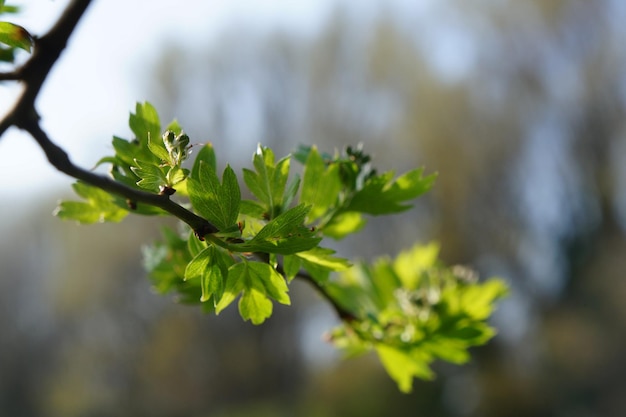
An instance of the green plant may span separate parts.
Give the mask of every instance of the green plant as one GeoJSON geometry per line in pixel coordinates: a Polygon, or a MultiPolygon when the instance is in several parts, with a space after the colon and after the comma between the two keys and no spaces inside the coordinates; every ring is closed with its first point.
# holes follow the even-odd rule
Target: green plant
{"type": "MultiPolygon", "coordinates": [[[[433,378],[430,363],[437,358],[459,364],[469,360],[468,347],[486,343],[495,333],[486,322],[493,310],[495,301],[506,294],[506,287],[500,279],[479,283],[472,272],[462,267],[447,267],[439,261],[437,245],[413,246],[393,260],[384,257],[369,263],[352,263],[324,246],[324,239],[340,239],[357,232],[365,225],[367,216],[391,215],[411,208],[410,201],[431,189],[436,175],[426,175],[418,168],[396,177],[393,171],[378,173],[362,149],[349,147],[332,155],[319,152],[315,146],[299,148],[293,155],[277,159],[272,150],[260,145],[253,156],[251,169],[244,169],[241,177],[251,199],[243,199],[237,174],[229,165],[220,173],[212,144],[194,146],[195,158],[190,170],[183,166],[191,153],[190,139],[175,120],[163,129],[156,109],[148,103],[138,104],[129,121],[133,139],[113,138],[114,155],[103,157],[97,164],[110,167],[107,177],[74,166],[65,152],[53,143],[41,127],[33,104],[40,87],[90,1],[75,0],[48,34],[35,39],[22,27],[0,22],[0,41],[6,45],[2,51],[5,62],[14,62],[16,48],[35,51],[30,59],[15,71],[0,74],[0,80],[15,80],[24,83],[24,93],[0,123],[0,135],[12,124],[30,133],[55,167],[78,180],[73,189],[83,200],[62,202],[55,213],[61,218],[86,223],[122,221],[128,214],[172,216],[184,223],[181,230],[163,229],[163,239],[145,252],[145,264],[155,288],[162,293],[176,293],[182,302],[199,304],[205,311],[219,313],[237,300],[240,317],[259,325],[271,316],[274,302],[290,305],[289,285],[294,278],[307,281],[333,306],[342,324],[329,333],[329,340],[351,356],[374,350],[390,375],[404,393],[411,390],[413,378],[433,378]],[[292,158],[303,165],[302,177],[290,173],[292,158]]],[[[0,2],[0,12],[16,11],[0,2]]]]}

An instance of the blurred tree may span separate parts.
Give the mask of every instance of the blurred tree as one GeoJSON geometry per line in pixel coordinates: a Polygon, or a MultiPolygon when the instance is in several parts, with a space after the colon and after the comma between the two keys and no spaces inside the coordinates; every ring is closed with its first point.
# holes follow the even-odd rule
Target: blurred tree
{"type": "MultiPolygon", "coordinates": [[[[0,252],[3,274],[25,279],[0,279],[0,327],[5,335],[0,341],[0,408],[8,414],[49,415],[187,415],[209,410],[206,415],[287,415],[334,416],[401,415],[516,416],[625,415],[626,386],[621,377],[625,369],[623,333],[626,324],[624,270],[625,178],[626,141],[624,125],[626,54],[623,48],[625,8],[619,1],[565,1],[499,2],[447,0],[432,5],[382,9],[377,18],[361,20],[362,15],[350,7],[338,8],[318,37],[309,38],[282,32],[266,35],[235,29],[197,55],[173,44],[155,65],[154,82],[146,87],[167,120],[177,114],[193,139],[214,141],[227,160],[244,161],[257,141],[270,145],[283,154],[299,143],[317,143],[326,148],[361,141],[383,165],[401,169],[421,163],[441,172],[439,185],[415,213],[371,223],[360,239],[345,241],[345,253],[374,255],[382,245],[393,253],[417,238],[441,240],[446,260],[479,265],[482,273],[506,275],[516,288],[497,319],[503,332],[498,344],[477,353],[476,364],[466,369],[442,367],[443,379],[433,385],[421,385],[410,397],[400,397],[387,382],[371,377],[382,373],[366,358],[334,368],[309,369],[301,351],[285,348],[284,338],[295,339],[301,322],[311,323],[310,314],[279,315],[263,330],[236,325],[234,316],[210,322],[190,311],[143,295],[146,282],[123,278],[138,291],[121,294],[110,281],[85,277],[62,262],[54,263],[59,275],[46,284],[34,280],[37,270],[68,254],[42,259],[38,247],[68,248],[73,259],[84,259],[89,269],[102,276],[137,276],[138,254],[111,241],[103,230],[82,232],[79,240],[56,228],[48,233],[29,217],[20,228],[30,227],[28,259],[14,257],[6,246],[0,252]],[[83,241],[93,242],[88,253],[115,252],[107,261],[88,258],[83,241]],[[238,363],[242,349],[254,363],[238,363]],[[129,305],[138,306],[131,314],[123,309],[129,305]],[[67,391],[82,393],[68,399],[67,391]],[[31,290],[45,285],[47,292],[31,290]]],[[[6,233],[17,241],[24,236],[23,229],[6,233]]]]}

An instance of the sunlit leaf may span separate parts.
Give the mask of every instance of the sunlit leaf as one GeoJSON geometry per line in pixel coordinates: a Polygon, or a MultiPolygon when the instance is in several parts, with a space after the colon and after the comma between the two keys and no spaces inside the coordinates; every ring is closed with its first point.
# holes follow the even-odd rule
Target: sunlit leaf
{"type": "MultiPolygon", "coordinates": [[[[275,156],[271,149],[259,145],[257,151],[253,157],[253,163],[255,170],[243,169],[243,175],[244,181],[250,190],[255,196],[265,207],[269,218],[271,219],[280,214],[284,209],[284,199],[285,189],[289,173],[290,161],[288,157],[282,159],[275,163],[275,156]]],[[[289,199],[290,201],[295,193],[292,188],[289,192],[289,199]]],[[[292,183],[292,187],[298,186],[292,183]]]]}
{"type": "Polygon", "coordinates": [[[418,169],[409,172],[399,177],[393,182],[393,172],[388,172],[383,174],[369,179],[362,188],[352,198],[345,210],[346,211],[354,211],[376,215],[398,213],[406,210],[412,206],[405,203],[429,190],[432,186],[436,177],[434,174],[423,178],[423,169],[418,169]]]}
{"type": "Polygon", "coordinates": [[[336,203],[341,186],[341,181],[339,175],[339,169],[338,165],[331,165],[327,167],[325,162],[315,147],[312,147],[308,155],[304,169],[300,202],[306,204],[311,205],[311,209],[308,215],[308,223],[313,222],[321,216],[336,203]]]}
{"type": "Polygon", "coordinates": [[[235,300],[238,295],[242,294],[239,303],[239,310],[243,320],[249,320],[254,324],[260,324],[271,315],[273,308],[269,296],[282,304],[290,304],[287,286],[283,277],[269,264],[259,262],[245,261],[234,265],[229,270],[226,285],[222,299],[216,304],[216,312],[220,312],[235,300]]]}
{"type": "Polygon", "coordinates": [[[243,252],[259,252],[285,254],[291,254],[312,249],[321,241],[321,238],[315,236],[314,232],[303,225],[304,219],[309,211],[309,207],[304,205],[299,205],[283,213],[269,222],[255,235],[253,239],[242,244],[233,245],[231,249],[243,252]]]}
{"type": "Polygon", "coordinates": [[[214,149],[210,142],[202,147],[196,156],[192,170],[191,175],[194,179],[199,178],[200,174],[200,165],[203,164],[209,169],[214,172],[217,172],[216,165],[216,157],[214,149]]]}
{"type": "Polygon", "coordinates": [[[88,224],[104,222],[119,222],[129,214],[127,210],[122,209],[116,205],[111,195],[97,188],[85,184],[81,182],[78,182],[73,185],[75,192],[86,200],[85,202],[69,201],[65,201],[61,202],[55,211],[55,215],[66,220],[74,220],[84,224],[88,224]]]}
{"type": "Polygon", "coordinates": [[[215,172],[208,166],[201,161],[199,165],[199,174],[197,178],[188,178],[188,185],[189,196],[194,207],[201,215],[214,224],[220,229],[226,229],[236,223],[239,212],[239,206],[241,199],[239,187],[234,171],[228,165],[224,171],[221,184],[215,172]]]}
{"type": "Polygon", "coordinates": [[[129,125],[137,140],[147,148],[148,140],[149,137],[155,138],[159,138],[161,134],[160,120],[156,109],[150,103],[146,102],[144,103],[137,103],[136,105],[135,114],[131,113],[129,120],[129,125]]]}
{"type": "Polygon", "coordinates": [[[335,271],[345,270],[351,266],[348,260],[333,256],[335,252],[334,250],[318,247],[317,247],[310,250],[297,253],[296,256],[324,268],[335,271]]]}
{"type": "Polygon", "coordinates": [[[360,213],[356,212],[342,212],[332,217],[330,221],[324,225],[323,230],[324,235],[336,239],[341,239],[349,235],[359,231],[366,225],[366,221],[360,213]]]}
{"type": "Polygon", "coordinates": [[[20,26],[9,22],[0,22],[0,43],[3,43],[13,48],[20,48],[30,53],[34,44],[34,39],[27,30],[20,26]]]}
{"type": "Polygon", "coordinates": [[[131,167],[131,169],[140,179],[137,183],[137,185],[144,189],[151,191],[158,192],[162,186],[165,186],[168,182],[162,168],[149,162],[134,160],[135,166],[131,167]]]}
{"type": "Polygon", "coordinates": [[[413,378],[428,379],[432,379],[434,375],[428,364],[428,357],[420,358],[418,354],[405,351],[382,344],[378,344],[375,348],[382,363],[389,375],[397,383],[400,390],[406,394],[412,391],[413,378]]]}

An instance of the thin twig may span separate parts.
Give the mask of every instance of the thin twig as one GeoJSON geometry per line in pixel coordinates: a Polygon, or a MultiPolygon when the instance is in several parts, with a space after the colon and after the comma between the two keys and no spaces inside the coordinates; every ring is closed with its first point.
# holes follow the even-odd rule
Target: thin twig
{"type": "Polygon", "coordinates": [[[17,81],[21,79],[21,76],[15,71],[11,71],[13,72],[4,72],[0,73],[0,81],[17,81]]]}

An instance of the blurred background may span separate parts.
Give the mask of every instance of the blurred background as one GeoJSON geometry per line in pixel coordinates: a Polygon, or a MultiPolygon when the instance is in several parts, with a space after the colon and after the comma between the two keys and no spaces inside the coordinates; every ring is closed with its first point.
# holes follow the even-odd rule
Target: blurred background
{"type": "MultiPolygon", "coordinates": [[[[626,416],[626,163],[626,31],[626,3],[619,0],[415,0],[312,0],[129,2],[95,1],[43,91],[38,107],[51,137],[67,149],[77,163],[89,168],[103,155],[111,153],[110,135],[130,136],[126,121],[135,101],[152,101],[165,123],[176,117],[195,143],[213,141],[220,163],[246,167],[259,141],[284,156],[300,144],[316,144],[326,152],[362,142],[380,170],[407,170],[420,165],[440,174],[436,187],[410,211],[391,218],[373,219],[361,234],[336,244],[342,256],[367,258],[396,253],[416,242],[439,241],[444,261],[474,266],[482,277],[501,276],[512,286],[511,296],[501,304],[493,320],[500,333],[488,346],[475,349],[473,361],[464,367],[437,364],[437,381],[416,383],[413,394],[401,395],[373,356],[343,362],[320,336],[337,322],[332,312],[309,287],[294,283],[292,307],[275,306],[275,316],[260,328],[242,322],[232,307],[216,318],[153,293],[141,265],[141,246],[158,237],[162,219],[130,218],[120,225],[76,226],[51,216],[57,199],[70,196],[69,179],[51,169],[31,139],[14,130],[0,139],[0,161],[4,194],[0,206],[0,414],[8,416],[303,416],[310,417],[427,416],[626,416]]],[[[29,1],[18,21],[37,34],[43,33],[68,2],[29,1]]],[[[0,104],[7,108],[16,86],[0,86],[0,104]]]]}

